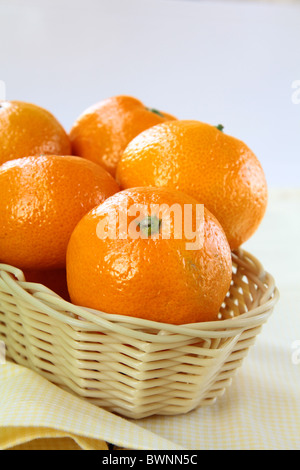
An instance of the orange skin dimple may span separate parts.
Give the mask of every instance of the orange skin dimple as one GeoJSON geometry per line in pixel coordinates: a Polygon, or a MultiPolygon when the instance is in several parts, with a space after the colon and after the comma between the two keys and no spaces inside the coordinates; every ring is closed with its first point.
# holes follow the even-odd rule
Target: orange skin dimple
{"type": "MultiPolygon", "coordinates": [[[[197,203],[193,198],[173,190],[146,187],[122,191],[109,198],[100,206],[89,212],[79,223],[72,234],[67,250],[67,277],[69,293],[73,303],[109,313],[127,315],[167,323],[180,324],[214,320],[218,318],[219,309],[229,288],[232,276],[231,251],[224,232],[218,221],[208,210],[204,209],[204,244],[200,249],[187,249],[186,243],[191,240],[183,233],[182,238],[175,238],[173,214],[162,211],[157,218],[151,218],[156,222],[159,217],[162,225],[154,224],[157,230],[146,236],[134,239],[129,236],[103,239],[99,235],[99,223],[123,209],[128,226],[134,222],[134,217],[126,210],[134,204],[141,204],[150,211],[151,204],[166,204],[170,207],[177,203],[184,211],[184,204],[191,204],[194,211],[197,203]],[[169,224],[171,237],[162,239],[162,229],[169,224]]],[[[193,223],[194,231],[197,226],[193,223]]]]}
{"type": "Polygon", "coordinates": [[[71,155],[71,146],[69,138],[67,134],[61,125],[53,115],[45,109],[30,103],[15,101],[0,101],[0,164],[18,158],[34,155],[46,154],[67,155],[71,155]]]}
{"type": "Polygon", "coordinates": [[[213,126],[197,121],[182,121],[178,120],[158,125],[141,133],[126,148],[118,165],[116,178],[122,189],[139,186],[153,186],[177,189],[190,195],[206,206],[217,218],[223,227],[232,250],[236,249],[253,235],[261,222],[266,210],[268,195],[266,179],[260,163],[252,151],[241,141],[224,133],[213,126]]]}
{"type": "Polygon", "coordinates": [[[134,97],[121,95],[106,99],[90,107],[80,115],[72,127],[70,134],[73,155],[77,155],[93,161],[101,165],[114,176],[118,162],[124,150],[130,141],[140,133],[145,130],[157,124],[171,120],[177,119],[169,114],[148,108],[140,101],[134,97]]]}
{"type": "Polygon", "coordinates": [[[72,156],[47,156],[26,157],[4,163],[0,168],[0,262],[12,265],[22,269],[55,269],[64,268],[66,264],[66,251],[68,242],[72,232],[78,222],[89,210],[103,202],[106,198],[119,191],[119,187],[111,175],[98,165],[84,159],[72,156]]]}

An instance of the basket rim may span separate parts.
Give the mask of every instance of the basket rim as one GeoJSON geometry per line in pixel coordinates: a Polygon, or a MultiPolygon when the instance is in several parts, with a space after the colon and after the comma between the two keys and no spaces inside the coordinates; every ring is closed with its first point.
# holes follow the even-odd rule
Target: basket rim
{"type": "Polygon", "coordinates": [[[264,286],[267,280],[267,286],[258,306],[238,316],[232,318],[207,322],[190,323],[181,325],[176,325],[128,316],[108,313],[75,305],[63,299],[46,287],[41,284],[26,282],[24,274],[20,269],[4,264],[0,264],[0,278],[23,300],[31,303],[33,307],[52,317],[62,321],[72,327],[80,330],[99,331],[99,327],[105,330],[111,330],[124,335],[141,340],[155,342],[172,342],[188,337],[202,338],[207,336],[219,338],[222,332],[226,333],[226,337],[235,336],[242,330],[260,325],[267,320],[279,298],[279,292],[272,275],[265,271],[260,261],[247,251],[240,249],[232,253],[233,259],[241,266],[249,267],[244,260],[245,256],[255,265],[257,273],[256,277],[264,286]],[[81,317],[77,319],[71,316],[70,312],[81,317]],[[32,293],[27,291],[36,290],[39,285],[39,291],[32,293]],[[155,331],[155,333],[149,333],[141,330],[155,331]],[[54,307],[60,308],[59,313],[54,307]]]}

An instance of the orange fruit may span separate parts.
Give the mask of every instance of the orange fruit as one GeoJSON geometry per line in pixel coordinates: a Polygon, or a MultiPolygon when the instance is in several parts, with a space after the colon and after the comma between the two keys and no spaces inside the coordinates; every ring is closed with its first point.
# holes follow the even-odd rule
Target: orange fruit
{"type": "Polygon", "coordinates": [[[152,126],[176,118],[171,115],[154,109],[148,108],[140,101],[134,97],[121,95],[106,99],[90,107],[80,115],[73,125],[70,134],[73,155],[77,155],[93,161],[101,165],[114,176],[116,171],[117,164],[127,144],[142,131],[152,126]]]}
{"type": "Polygon", "coordinates": [[[38,156],[19,159],[4,163],[0,168],[0,261],[24,269],[38,269],[61,268],[65,267],[67,245],[71,234],[77,223],[89,210],[103,202],[107,197],[118,191],[119,187],[111,175],[98,165],[85,159],[72,156],[38,156]]]}
{"type": "Polygon", "coordinates": [[[71,154],[71,147],[69,137],[62,126],[52,114],[43,108],[33,104],[19,101],[0,101],[0,164],[10,160],[27,156],[43,154],[50,154],[67,155],[71,154]]]}
{"type": "Polygon", "coordinates": [[[223,227],[232,250],[234,250],[251,237],[258,227],[265,213],[268,195],[266,179],[261,165],[258,159],[245,143],[231,136],[227,135],[216,127],[198,121],[180,120],[158,125],[141,133],[127,146],[119,163],[116,178],[122,189],[138,186],[152,186],[174,188],[190,195],[206,206],[216,217],[223,227]]]}
{"type": "Polygon", "coordinates": [[[63,269],[43,270],[23,270],[25,277],[26,281],[34,283],[41,284],[47,287],[66,301],[70,301],[67,284],[66,270],[64,267],[63,269]]]}
{"type": "Polygon", "coordinates": [[[172,324],[182,324],[217,319],[220,307],[229,288],[232,276],[231,252],[225,233],[216,218],[204,208],[202,222],[197,223],[197,207],[203,206],[190,196],[170,189],[144,187],[126,190],[112,196],[101,205],[85,215],[76,227],[70,239],[67,252],[67,281],[71,300],[75,304],[113,314],[127,315],[172,324]],[[189,218],[184,212],[186,205],[191,209],[190,226],[195,235],[179,228],[181,223],[189,218]],[[194,238],[194,245],[187,244],[194,238]]]}

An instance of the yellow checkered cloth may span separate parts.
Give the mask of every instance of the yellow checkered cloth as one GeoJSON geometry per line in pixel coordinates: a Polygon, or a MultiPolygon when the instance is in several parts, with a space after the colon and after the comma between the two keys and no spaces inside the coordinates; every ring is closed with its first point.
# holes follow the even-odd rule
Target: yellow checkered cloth
{"type": "Polygon", "coordinates": [[[29,369],[8,362],[0,366],[0,449],[57,450],[107,450],[110,443],[127,448],[133,448],[138,450],[147,449],[182,449],[182,447],[133,423],[97,407],[60,389],[29,369]]]}

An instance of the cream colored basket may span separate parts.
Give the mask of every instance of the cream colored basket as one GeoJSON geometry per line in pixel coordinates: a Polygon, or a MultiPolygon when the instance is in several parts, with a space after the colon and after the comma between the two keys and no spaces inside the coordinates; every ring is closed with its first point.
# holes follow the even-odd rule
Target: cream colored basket
{"type": "Polygon", "coordinates": [[[230,384],[235,371],[240,365],[263,325],[269,317],[278,298],[278,291],[270,274],[265,272],[259,261],[247,252],[239,251],[233,254],[233,283],[220,312],[223,319],[219,321],[175,326],[123,316],[106,314],[75,306],[63,300],[44,286],[26,282],[23,273],[18,269],[5,265],[0,265],[0,339],[6,343],[7,358],[34,370],[55,384],[101,407],[124,416],[137,419],[157,414],[174,415],[185,413],[199,406],[213,403],[230,384]]]}

